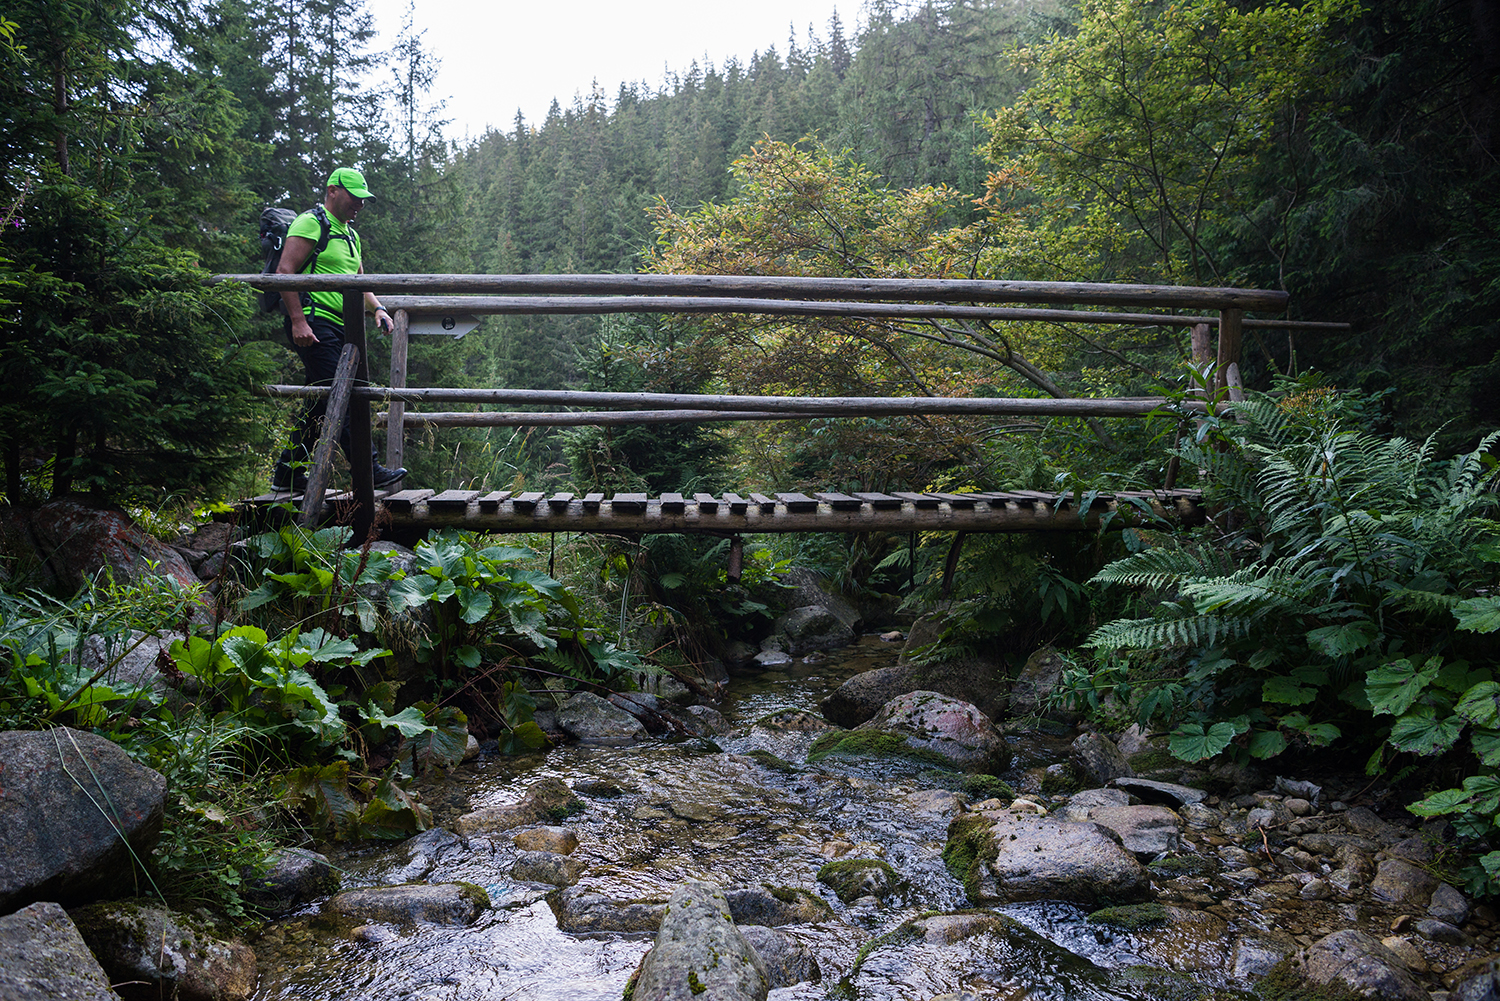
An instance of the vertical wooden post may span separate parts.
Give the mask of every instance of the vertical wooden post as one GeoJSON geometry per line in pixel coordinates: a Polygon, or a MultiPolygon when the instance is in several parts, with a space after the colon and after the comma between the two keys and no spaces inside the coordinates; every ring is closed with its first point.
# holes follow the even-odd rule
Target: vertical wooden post
{"type": "Polygon", "coordinates": [[[1230,400],[1239,401],[1244,399],[1239,369],[1243,336],[1243,310],[1225,308],[1220,314],[1215,390],[1228,387],[1230,400]]]}
{"type": "MultiPolygon", "coordinates": [[[[369,400],[353,399],[349,405],[350,460],[355,506],[352,523],[354,544],[362,544],[368,536],[374,519],[373,462],[369,400]]],[[[369,386],[369,376],[365,330],[364,293],[346,290],[343,294],[344,339],[346,344],[354,344],[359,350],[354,382],[358,386],[369,386]]]]}
{"type": "MultiPolygon", "coordinates": [[[[391,340],[391,368],[389,385],[393,388],[402,388],[406,386],[409,331],[409,313],[403,309],[399,309],[394,313],[391,340]]],[[[393,399],[388,406],[387,443],[387,466],[394,469],[404,466],[404,403],[393,399]]]]}

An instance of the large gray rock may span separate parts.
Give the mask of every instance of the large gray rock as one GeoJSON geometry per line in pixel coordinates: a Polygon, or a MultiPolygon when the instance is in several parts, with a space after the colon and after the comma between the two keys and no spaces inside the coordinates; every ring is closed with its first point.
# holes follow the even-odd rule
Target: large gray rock
{"type": "Polygon", "coordinates": [[[1010,712],[1017,716],[1027,716],[1039,714],[1047,709],[1051,696],[1059,686],[1066,663],[1062,656],[1050,647],[1042,647],[1031,654],[1011,687],[1010,712]]]}
{"type": "Polygon", "coordinates": [[[423,923],[449,925],[468,925],[490,906],[490,900],[484,889],[472,883],[457,882],[434,884],[408,884],[365,888],[343,892],[332,898],[325,906],[325,911],[335,916],[356,921],[408,925],[423,923]]]}
{"type": "Polygon", "coordinates": [[[51,902],[39,902],[0,918],[0,997],[8,1001],[119,1001],[119,997],[110,987],[110,980],[61,906],[51,902]]]}
{"type": "Polygon", "coordinates": [[[1005,740],[988,717],[972,704],[933,691],[915,691],[897,697],[889,702],[869,721],[856,729],[900,734],[909,746],[920,751],[936,753],[960,770],[973,773],[998,774],[1010,765],[1010,752],[1005,740]]]}
{"type": "Polygon", "coordinates": [[[1134,854],[1139,861],[1146,862],[1166,852],[1179,851],[1182,847],[1182,822],[1178,815],[1167,807],[1155,805],[1100,806],[1091,810],[1088,819],[1109,829],[1119,836],[1123,847],[1134,854]]]}
{"type": "Polygon", "coordinates": [[[730,887],[725,893],[733,920],[739,925],[775,926],[808,923],[824,920],[832,916],[832,910],[823,899],[806,890],[800,888],[763,886],[730,887]]]}
{"type": "Polygon", "coordinates": [[[793,568],[783,578],[782,583],[794,589],[779,602],[781,607],[792,609],[819,605],[853,633],[862,626],[862,615],[858,608],[830,583],[819,575],[807,569],[793,568]]]}
{"type": "Polygon", "coordinates": [[[631,900],[616,900],[596,891],[577,886],[573,886],[548,896],[548,902],[556,917],[559,929],[569,933],[656,931],[661,925],[667,904],[657,901],[631,900]]]}
{"type": "Polygon", "coordinates": [[[635,743],[648,738],[647,730],[635,716],[604,698],[589,692],[578,692],[556,710],[556,723],[566,734],[581,743],[610,746],[621,746],[635,743]]]}
{"type": "Polygon", "coordinates": [[[546,778],[533,783],[518,803],[486,808],[459,816],[453,825],[458,834],[464,836],[531,826],[540,822],[560,820],[583,809],[583,803],[574,796],[571,789],[559,778],[546,778]]]}
{"type": "Polygon", "coordinates": [[[327,857],[307,849],[292,847],[275,851],[265,874],[246,878],[242,891],[247,899],[257,907],[271,914],[281,914],[299,905],[337,889],[340,881],[339,871],[333,868],[327,857]]]}
{"type": "Polygon", "coordinates": [[[1072,744],[1070,750],[1070,763],[1094,785],[1106,785],[1120,777],[1134,777],[1134,772],[1117,745],[1104,734],[1093,732],[1080,735],[1072,744]]]}
{"type": "Polygon", "coordinates": [[[972,704],[992,720],[999,720],[1005,715],[1007,702],[1006,681],[1003,668],[995,662],[973,657],[924,665],[903,663],[862,673],[851,678],[823,700],[819,707],[829,721],[846,728],[853,728],[873,718],[882,706],[901,695],[920,690],[937,692],[972,704]]]}
{"type": "Polygon", "coordinates": [[[821,978],[819,964],[808,947],[788,934],[763,925],[741,924],[738,929],[762,960],[768,973],[770,989],[774,990],[809,981],[818,982],[821,978]]]}
{"type": "Polygon", "coordinates": [[[644,956],[635,978],[632,1001],[765,1001],[770,988],[770,976],[761,957],[733,923],[723,891],[713,882],[689,880],[673,892],[653,948],[644,956]]]}
{"type": "Polygon", "coordinates": [[[101,737],[62,726],[48,731],[13,731],[0,733],[0,865],[0,911],[8,911],[37,900],[53,900],[65,905],[132,890],[137,875],[132,858],[149,858],[160,831],[164,810],[166,781],[161,774],[133,762],[121,747],[101,737]]]}
{"type": "Polygon", "coordinates": [[[115,901],[90,905],[70,912],[85,942],[115,982],[144,981],[151,996],[173,997],[186,1001],[245,1001],[255,988],[257,974],[255,953],[240,940],[222,938],[200,920],[159,907],[128,901],[115,901]]]}
{"type": "Polygon", "coordinates": [[[813,651],[836,649],[850,645],[856,638],[855,632],[821,604],[791,609],[781,623],[780,630],[785,637],[786,651],[793,656],[800,656],[813,651]]]}
{"type": "Polygon", "coordinates": [[[170,657],[169,649],[178,636],[159,636],[133,631],[127,635],[118,637],[109,642],[101,635],[89,635],[81,646],[79,661],[81,668],[89,677],[104,669],[99,681],[120,693],[138,690],[149,692],[155,698],[165,698],[169,690],[168,680],[160,671],[158,665],[163,656],[170,657]]]}
{"type": "Polygon", "coordinates": [[[1066,823],[1044,817],[994,810],[961,815],[950,824],[944,857],[962,878],[971,901],[982,905],[1046,899],[1066,900],[1097,907],[1101,902],[1120,903],[1148,900],[1151,895],[1150,878],[1145,867],[1094,823],[1066,823]]]}
{"type": "Polygon", "coordinates": [[[1336,981],[1358,993],[1388,1001],[1429,1001],[1430,995],[1416,981],[1393,952],[1372,936],[1354,929],[1346,929],[1329,934],[1309,948],[1306,953],[1305,974],[1313,983],[1328,984],[1336,981]]]}
{"type": "Polygon", "coordinates": [[[122,510],[94,508],[72,497],[50,501],[35,510],[12,505],[0,510],[0,552],[11,571],[10,586],[73,593],[107,567],[116,583],[133,583],[145,576],[171,577],[184,587],[196,587],[200,581],[181,552],[143,531],[122,510]]]}
{"type": "Polygon", "coordinates": [[[1387,858],[1379,862],[1374,880],[1370,886],[1371,895],[1384,902],[1403,905],[1415,908],[1429,906],[1434,890],[1439,886],[1439,880],[1428,871],[1402,859],[1387,858]]]}

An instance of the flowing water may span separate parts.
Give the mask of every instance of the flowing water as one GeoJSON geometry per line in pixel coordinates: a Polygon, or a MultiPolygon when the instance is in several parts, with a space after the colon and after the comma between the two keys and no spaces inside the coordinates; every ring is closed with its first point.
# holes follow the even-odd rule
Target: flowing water
{"type": "MultiPolygon", "coordinates": [[[[940,791],[955,788],[962,776],[901,763],[805,765],[778,771],[750,754],[759,750],[798,763],[816,734],[754,727],[754,722],[785,708],[817,712],[818,701],[853,674],[894,661],[896,648],[871,637],[829,659],[735,678],[721,708],[737,729],[716,741],[654,742],[623,748],[567,746],[527,758],[484,758],[424,792],[442,824],[462,812],[518,801],[528,785],[544,777],[560,777],[580,795],[587,809],[566,822],[580,837],[581,886],[617,900],[664,900],[684,878],[708,878],[724,886],[803,887],[826,900],[834,912],[827,921],[782,927],[816,956],[822,980],[774,990],[773,1001],[839,997],[868,1001],[921,1001],[964,988],[987,998],[1116,998],[1138,1001],[1161,996],[1125,968],[1140,961],[1127,934],[1098,932],[1071,904],[1030,904],[1001,909],[1026,927],[1004,935],[981,934],[957,947],[911,944],[873,949],[854,980],[847,977],[862,946],[919,913],[967,907],[962,889],[940,859],[953,800],[940,791]],[[845,905],[815,879],[820,867],[835,857],[877,857],[889,863],[905,882],[894,895],[845,905]]],[[[359,847],[336,856],[345,889],[406,882],[470,881],[486,888],[494,905],[469,927],[430,925],[332,930],[315,919],[316,908],[270,927],[258,945],[262,974],[255,1001],[364,1001],[370,999],[615,1001],[652,941],[651,933],[564,934],[547,899],[552,887],[514,881],[508,876],[518,854],[510,831],[463,840],[436,829],[403,844],[359,847]]],[[[1065,756],[1065,746],[1032,745],[1017,746],[1017,785],[1027,765],[1065,756]]]]}

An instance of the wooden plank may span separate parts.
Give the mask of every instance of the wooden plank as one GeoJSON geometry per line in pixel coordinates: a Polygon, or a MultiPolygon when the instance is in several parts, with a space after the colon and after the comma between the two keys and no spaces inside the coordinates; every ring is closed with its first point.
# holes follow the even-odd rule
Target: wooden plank
{"type": "Polygon", "coordinates": [[[642,513],[646,508],[648,497],[647,493],[616,493],[610,502],[612,510],[623,513],[642,513]]]}
{"type": "Polygon", "coordinates": [[[529,491],[520,494],[512,498],[512,505],[517,511],[529,512],[533,511],[537,503],[544,499],[545,493],[537,491],[529,491]]]}
{"type": "Polygon", "coordinates": [[[568,507],[575,496],[573,493],[569,492],[555,494],[547,500],[548,506],[554,511],[565,511],[568,507]]]}
{"type": "Polygon", "coordinates": [[[671,514],[682,513],[685,507],[685,499],[681,493],[672,492],[661,494],[661,509],[663,513],[671,514]]]}
{"type": "Polygon", "coordinates": [[[901,499],[884,493],[876,492],[856,492],[853,496],[863,502],[869,503],[876,510],[900,509],[902,503],[901,499]]]}
{"type": "Polygon", "coordinates": [[[701,511],[711,513],[716,511],[719,506],[719,501],[712,493],[699,492],[694,494],[694,501],[698,506],[701,511]]]}
{"type": "Polygon", "coordinates": [[[974,509],[977,498],[972,494],[960,494],[942,493],[937,496],[947,501],[952,508],[962,510],[970,510],[974,509]]]}
{"type": "Polygon", "coordinates": [[[788,493],[780,492],[775,495],[785,506],[788,512],[796,513],[813,512],[817,510],[818,501],[801,493],[788,493]]]}
{"type": "Polygon", "coordinates": [[[492,514],[497,512],[500,504],[511,496],[512,491],[506,490],[496,490],[482,496],[478,499],[478,507],[481,512],[492,514]]]}
{"type": "Polygon", "coordinates": [[[761,513],[770,513],[774,512],[776,505],[776,500],[763,494],[752,492],[750,496],[751,502],[757,505],[761,513]]]}
{"type": "Polygon", "coordinates": [[[396,492],[385,497],[382,502],[388,510],[400,513],[410,513],[416,503],[433,496],[435,491],[428,489],[409,489],[396,492]]]}
{"type": "Polygon", "coordinates": [[[455,489],[445,491],[429,498],[427,504],[429,512],[449,512],[466,510],[470,502],[475,501],[480,495],[480,491],[474,490],[459,490],[455,489]]]}
{"type": "Polygon", "coordinates": [[[818,501],[827,503],[835,510],[858,510],[862,505],[862,501],[855,497],[846,494],[835,492],[819,492],[814,495],[818,501]]]}
{"type": "Polygon", "coordinates": [[[732,514],[743,514],[748,508],[749,502],[736,493],[724,493],[723,500],[729,507],[732,514]]]}
{"type": "Polygon", "coordinates": [[[941,500],[938,496],[929,494],[908,492],[894,492],[894,496],[904,501],[912,502],[918,510],[931,510],[939,507],[941,500]]]}
{"type": "Polygon", "coordinates": [[[585,495],[582,502],[584,509],[588,511],[597,511],[605,495],[601,492],[592,492],[585,495]]]}

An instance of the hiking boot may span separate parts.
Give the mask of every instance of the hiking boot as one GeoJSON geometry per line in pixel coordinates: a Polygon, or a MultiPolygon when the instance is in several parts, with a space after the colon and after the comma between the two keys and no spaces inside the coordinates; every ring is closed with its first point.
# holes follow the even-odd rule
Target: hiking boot
{"type": "Polygon", "coordinates": [[[378,463],[374,463],[372,478],[374,489],[382,489],[390,487],[402,480],[409,473],[405,467],[388,468],[378,463]]]}
{"type": "Polygon", "coordinates": [[[301,468],[294,469],[285,462],[277,463],[273,476],[273,490],[277,492],[287,492],[300,493],[305,492],[308,482],[307,473],[301,468]]]}

